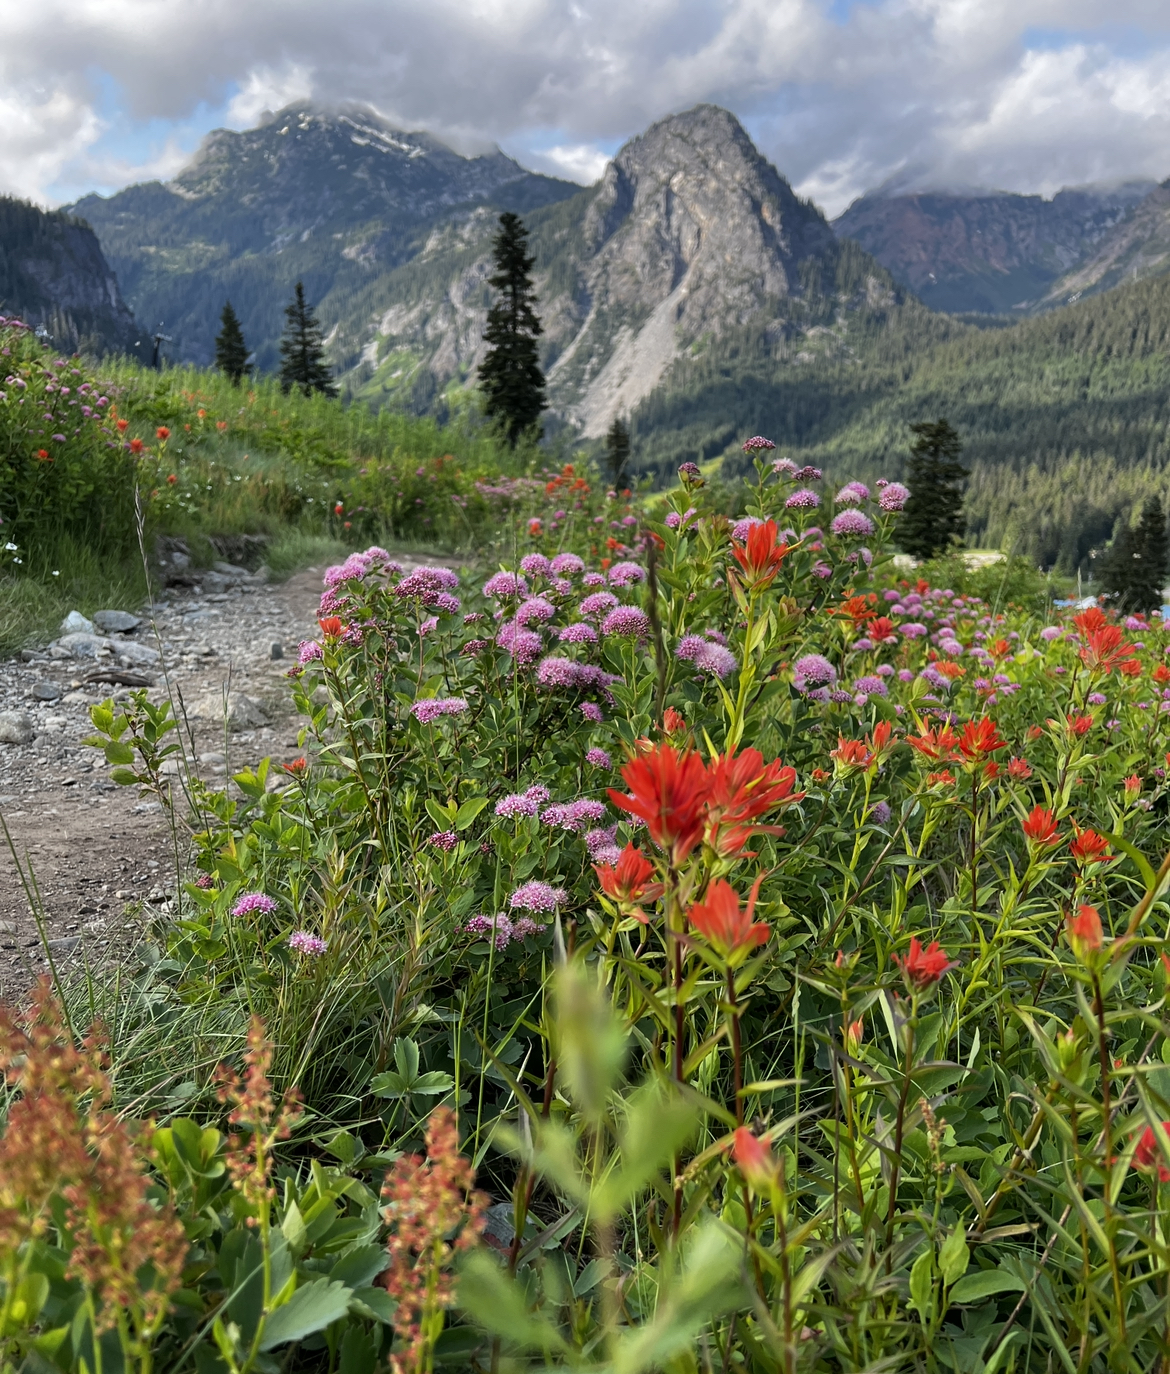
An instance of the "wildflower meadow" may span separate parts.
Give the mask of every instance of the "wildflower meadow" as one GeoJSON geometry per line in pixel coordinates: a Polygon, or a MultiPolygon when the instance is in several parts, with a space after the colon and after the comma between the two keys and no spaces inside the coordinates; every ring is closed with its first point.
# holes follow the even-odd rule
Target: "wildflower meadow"
{"type": "Polygon", "coordinates": [[[1170,632],[1160,619],[1000,604],[897,571],[889,551],[908,492],[898,482],[831,484],[755,437],[749,512],[736,522],[716,510],[697,466],[653,509],[572,489],[579,472],[550,476],[497,568],[405,567],[375,544],[328,569],[316,638],[303,644],[288,681],[302,717],[303,756],[279,773],[259,759],[220,791],[162,766],[189,749],[171,706],[140,694],[93,708],[94,737],[117,781],[163,800],[187,876],[178,906],[129,962],[41,987],[29,1008],[0,1022],[9,1107],[0,1149],[0,1357],[11,1370],[429,1372],[436,1369],[621,1371],[1134,1371],[1170,1370],[1170,1018],[1167,1014],[1170,632]]]}

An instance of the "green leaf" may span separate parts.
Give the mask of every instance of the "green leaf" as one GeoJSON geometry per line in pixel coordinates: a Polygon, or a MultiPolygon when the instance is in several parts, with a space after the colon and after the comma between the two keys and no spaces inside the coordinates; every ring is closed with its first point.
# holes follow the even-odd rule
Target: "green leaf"
{"type": "Polygon", "coordinates": [[[387,1071],[374,1077],[371,1083],[371,1091],[378,1096],[388,1098],[396,1098],[406,1096],[410,1090],[409,1086],[397,1072],[387,1071]]]}
{"type": "Polygon", "coordinates": [[[347,1314],[352,1290],[344,1284],[326,1279],[316,1279],[297,1289],[286,1304],[280,1307],[267,1319],[260,1345],[261,1351],[268,1351],[281,1344],[298,1340],[323,1328],[347,1314]]]}
{"type": "Polygon", "coordinates": [[[457,813],[457,809],[453,803],[447,807],[432,798],[426,798],[425,806],[428,813],[437,825],[445,828],[452,823],[457,813]]]}
{"type": "Polygon", "coordinates": [[[354,1290],[350,1302],[350,1310],[369,1320],[375,1320],[387,1325],[392,1325],[397,1308],[397,1303],[384,1288],[370,1286],[354,1290]]]}
{"type": "Polygon", "coordinates": [[[366,1244],[349,1251],[335,1263],[329,1275],[330,1279],[343,1283],[355,1290],[370,1286],[373,1279],[387,1267],[390,1261],[389,1253],[383,1245],[366,1244]]]}
{"type": "Polygon", "coordinates": [[[482,1250],[470,1252],[461,1272],[458,1290],[458,1304],[487,1331],[507,1338],[526,1348],[559,1352],[565,1349],[564,1342],[556,1328],[540,1314],[529,1310],[527,1295],[522,1287],[502,1271],[499,1265],[482,1250]]]}
{"type": "Polygon", "coordinates": [[[107,762],[111,764],[126,765],[132,764],[134,760],[134,749],[129,743],[117,741],[110,741],[104,745],[104,752],[107,762]]]}
{"type": "Polygon", "coordinates": [[[958,1223],[949,1235],[940,1250],[938,1260],[939,1268],[945,1284],[950,1286],[963,1276],[968,1266],[969,1254],[963,1223],[958,1223]]]}
{"type": "Polygon", "coordinates": [[[129,786],[137,784],[140,780],[138,775],[132,768],[124,767],[116,767],[111,770],[110,776],[112,781],[121,786],[129,786]]]}
{"type": "Polygon", "coordinates": [[[912,1305],[917,1309],[924,1323],[929,1321],[931,1309],[931,1298],[933,1283],[933,1256],[930,1250],[926,1249],[916,1259],[911,1269],[909,1284],[912,1305]]]}
{"type": "Polygon", "coordinates": [[[399,1073],[408,1086],[412,1087],[418,1076],[419,1060],[419,1051],[416,1042],[407,1037],[400,1037],[394,1043],[394,1059],[399,1073]]]}
{"type": "Polygon", "coordinates": [[[454,1079],[447,1073],[440,1071],[431,1071],[420,1076],[411,1084],[410,1089],[411,1093],[430,1095],[435,1095],[447,1092],[454,1086],[454,1079]]]}
{"type": "Polygon", "coordinates": [[[949,1299],[952,1304],[977,1303],[992,1295],[1007,1292],[1023,1292],[1025,1286],[1022,1279],[1001,1269],[973,1273],[962,1277],[949,1292],[949,1299]]]}
{"type": "Polygon", "coordinates": [[[471,824],[489,802],[487,797],[478,797],[464,801],[459,807],[455,817],[454,825],[455,831],[461,831],[471,824]]]}
{"type": "Polygon", "coordinates": [[[281,1224],[281,1229],[289,1248],[294,1257],[299,1257],[303,1252],[307,1243],[307,1231],[303,1217],[296,1202],[292,1200],[281,1224]]]}

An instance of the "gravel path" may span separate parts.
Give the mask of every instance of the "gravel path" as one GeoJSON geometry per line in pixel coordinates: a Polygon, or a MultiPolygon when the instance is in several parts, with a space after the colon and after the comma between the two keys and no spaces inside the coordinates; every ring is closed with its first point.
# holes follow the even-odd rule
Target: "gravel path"
{"type": "Polygon", "coordinates": [[[54,963],[100,962],[168,907],[175,882],[175,851],[169,821],[159,804],[110,782],[102,752],[80,744],[91,731],[88,706],[109,696],[124,700],[132,689],[85,680],[105,665],[148,677],[155,701],[179,693],[192,719],[198,772],[210,782],[270,754],[276,763],[297,756],[297,721],[284,675],[295,660],[298,641],[316,634],[315,612],[321,588],[320,569],[308,569],[279,586],[239,571],[207,577],[196,587],[165,591],[132,635],[107,635],[109,645],[94,659],[91,644],[78,646],[90,656],[76,657],[59,647],[0,664],[0,736],[33,733],[28,743],[0,743],[0,814],[12,844],[0,833],[0,994],[16,992],[47,966],[42,941],[14,857],[34,885],[54,963]],[[222,704],[228,684],[242,720],[226,732],[222,704]],[[161,662],[150,663],[140,644],[161,652],[161,662]],[[10,713],[27,718],[23,732],[10,713]]]}

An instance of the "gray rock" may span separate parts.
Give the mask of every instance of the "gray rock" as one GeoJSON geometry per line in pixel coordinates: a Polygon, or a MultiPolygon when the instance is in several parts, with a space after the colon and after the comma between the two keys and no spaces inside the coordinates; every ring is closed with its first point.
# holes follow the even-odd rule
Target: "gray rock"
{"type": "Polygon", "coordinates": [[[35,683],[32,690],[35,698],[44,701],[56,701],[64,694],[64,690],[60,684],[45,680],[35,683]]]}
{"type": "Polygon", "coordinates": [[[129,640],[114,640],[112,644],[113,650],[121,662],[136,666],[152,666],[159,663],[160,657],[158,651],[148,645],[129,640]]]}
{"type": "Polygon", "coordinates": [[[66,936],[47,941],[47,947],[51,955],[55,957],[67,958],[76,952],[81,942],[81,936],[66,936]]]}
{"type": "Polygon", "coordinates": [[[79,634],[94,635],[95,631],[95,624],[77,611],[73,610],[65,617],[60,626],[60,634],[64,636],[79,634]]]}
{"type": "Polygon", "coordinates": [[[232,579],[214,571],[209,571],[202,574],[201,579],[202,588],[205,594],[217,594],[225,592],[233,583],[232,579]]]}
{"type": "Polygon", "coordinates": [[[0,711],[0,743],[15,744],[25,744],[32,741],[36,733],[35,723],[32,717],[23,711],[0,711]]]}
{"type": "Polygon", "coordinates": [[[270,648],[270,656],[271,660],[282,660],[284,657],[283,645],[279,642],[272,642],[270,648]]]}
{"type": "Polygon", "coordinates": [[[68,649],[63,648],[58,644],[52,644],[49,650],[49,656],[51,660],[58,661],[67,659],[72,656],[68,649]]]}
{"type": "Polygon", "coordinates": [[[162,806],[160,802],[156,801],[145,801],[137,804],[132,808],[133,814],[157,814],[162,812],[162,806]]]}
{"type": "Polygon", "coordinates": [[[214,571],[232,580],[239,581],[249,579],[251,575],[246,568],[221,561],[213,562],[214,571]]]}
{"type": "MultiPolygon", "coordinates": [[[[269,723],[267,713],[259,702],[243,694],[233,693],[228,701],[227,726],[233,732],[260,728],[269,723]]],[[[222,723],[226,717],[222,693],[210,693],[196,701],[189,714],[200,719],[222,723]]]]}
{"type": "Polygon", "coordinates": [[[96,658],[100,650],[110,651],[113,647],[112,641],[105,637],[96,635],[92,631],[86,632],[73,632],[63,635],[57,647],[65,650],[69,656],[76,658],[96,658]]]}
{"type": "Polygon", "coordinates": [[[119,633],[129,633],[135,631],[142,623],[140,618],[125,611],[113,610],[103,610],[95,613],[93,620],[96,628],[106,634],[119,633]]]}

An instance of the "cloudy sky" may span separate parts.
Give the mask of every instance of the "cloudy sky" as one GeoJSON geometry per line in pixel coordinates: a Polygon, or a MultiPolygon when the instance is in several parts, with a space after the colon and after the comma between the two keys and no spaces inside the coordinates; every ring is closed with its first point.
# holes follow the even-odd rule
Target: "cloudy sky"
{"type": "Polygon", "coordinates": [[[300,97],[366,100],[408,128],[428,128],[470,151],[495,141],[527,165],[588,183],[623,140],[666,113],[708,100],[731,107],[793,185],[835,215],[860,193],[893,178],[920,185],[980,185],[1050,194],[1062,186],[1135,175],[1170,176],[1170,3],[1166,0],[327,0],[0,0],[5,36],[0,55],[0,189],[52,204],[175,172],[212,127],[248,127],[264,111],[300,97]]]}

